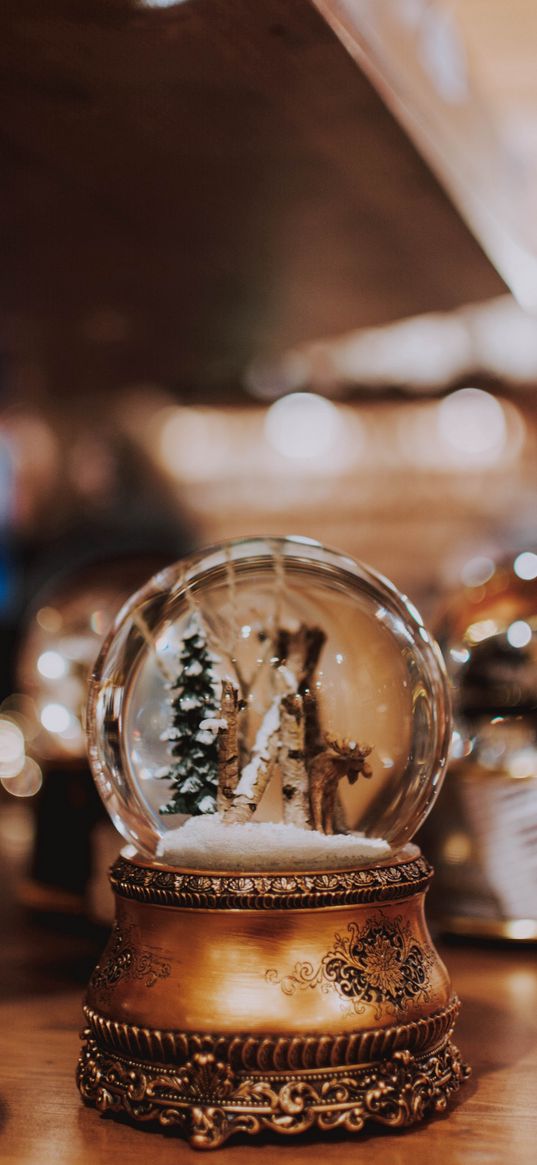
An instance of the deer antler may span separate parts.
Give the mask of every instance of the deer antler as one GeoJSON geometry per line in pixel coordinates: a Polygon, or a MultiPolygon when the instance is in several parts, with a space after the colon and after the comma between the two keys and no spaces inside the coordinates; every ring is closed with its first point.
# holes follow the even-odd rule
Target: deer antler
{"type": "Polygon", "coordinates": [[[372,751],[371,747],[361,745],[355,741],[324,734],[325,748],[314,757],[309,772],[311,809],[314,828],[326,833],[334,833],[338,783],[345,775],[350,784],[355,784],[360,774],[367,778],[372,777],[372,771],[366,762],[366,758],[372,751]]]}
{"type": "Polygon", "coordinates": [[[332,736],[328,733],[324,733],[324,737],[327,749],[331,751],[338,757],[344,759],[361,758],[365,759],[372,751],[372,746],[362,745],[356,741],[340,737],[332,736]]]}

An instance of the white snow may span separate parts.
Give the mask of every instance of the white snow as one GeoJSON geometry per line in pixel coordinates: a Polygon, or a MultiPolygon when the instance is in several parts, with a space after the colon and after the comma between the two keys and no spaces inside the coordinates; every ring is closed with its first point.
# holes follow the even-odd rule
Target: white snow
{"type": "Polygon", "coordinates": [[[361,867],[372,864],[389,856],[391,852],[389,844],[381,839],[367,838],[358,833],[327,835],[288,824],[278,823],[250,822],[243,824],[225,824],[217,813],[190,817],[183,826],[167,833],[158,844],[157,856],[170,864],[189,869],[223,871],[262,871],[324,870],[361,867]]]}
{"type": "Polygon", "coordinates": [[[227,729],[228,725],[227,720],[224,718],[208,717],[200,722],[199,728],[203,731],[207,731],[216,736],[220,729],[227,729]]]}
{"type": "MultiPolygon", "coordinates": [[[[181,793],[187,793],[194,792],[198,791],[201,785],[201,781],[198,777],[194,776],[195,777],[188,777],[183,781],[181,783],[181,793]]],[[[212,803],[214,804],[214,800],[212,803]]]]}
{"type": "Polygon", "coordinates": [[[180,706],[182,711],[189,711],[203,706],[203,700],[195,695],[181,695],[179,700],[180,706]]]}
{"type": "Polygon", "coordinates": [[[213,743],[214,739],[214,735],[212,731],[206,731],[199,729],[194,737],[194,740],[204,745],[209,745],[213,743]]]}
{"type": "Polygon", "coordinates": [[[296,675],[286,666],[282,664],[278,667],[277,672],[281,676],[286,687],[290,692],[297,692],[298,683],[296,675]]]}
{"type": "Polygon", "coordinates": [[[196,676],[201,674],[203,670],[202,666],[200,662],[195,660],[187,666],[184,670],[184,674],[187,676],[196,676]]]}
{"type": "Polygon", "coordinates": [[[213,797],[207,794],[199,803],[199,810],[201,814],[213,814],[215,802],[213,797]]]}
{"type": "Polygon", "coordinates": [[[280,720],[280,698],[276,697],[270,707],[261,724],[257,733],[252,753],[252,758],[242,771],[236,790],[236,795],[249,797],[253,796],[260,766],[270,760],[269,747],[271,738],[278,729],[280,720]]]}

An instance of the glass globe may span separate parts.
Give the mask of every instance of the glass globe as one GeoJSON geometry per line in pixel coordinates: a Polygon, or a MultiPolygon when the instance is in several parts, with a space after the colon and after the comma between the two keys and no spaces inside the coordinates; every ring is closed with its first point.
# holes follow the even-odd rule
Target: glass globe
{"type": "Polygon", "coordinates": [[[537,554],[525,550],[514,557],[494,563],[478,558],[474,575],[471,561],[465,569],[467,583],[451,601],[438,619],[438,632],[454,694],[455,727],[452,751],[453,761],[467,759],[485,771],[501,773],[516,778],[537,777],[537,733],[535,723],[535,709],[537,702],[537,554]]]}
{"type": "Polygon", "coordinates": [[[453,690],[454,724],[450,769],[437,810],[423,833],[423,846],[434,862],[436,873],[429,905],[438,922],[448,931],[525,941],[537,939],[537,870],[534,841],[537,827],[537,553],[527,548],[499,562],[480,557],[467,562],[462,573],[463,585],[438,615],[437,629],[453,690]]]}
{"type": "MultiPolygon", "coordinates": [[[[26,623],[19,647],[16,668],[18,690],[22,693],[22,705],[33,750],[40,760],[69,765],[86,757],[86,743],[83,725],[88,695],[88,681],[95,658],[119,608],[131,592],[151,570],[162,564],[163,558],[154,554],[122,555],[87,566],[55,581],[42,592],[26,623]]],[[[11,700],[17,708],[17,695],[11,700]]]]}
{"type": "Polygon", "coordinates": [[[101,652],[92,679],[88,718],[91,763],[98,789],[117,828],[141,855],[188,867],[222,869],[221,840],[240,830],[241,868],[271,869],[270,853],[287,841],[286,857],[275,864],[292,869],[298,860],[315,868],[350,864],[354,853],[371,862],[410,840],[435,800],[444,771],[450,732],[446,681],[441,656],[412,604],[373,570],[306,538],[243,539],[204,551],[159,573],[124,606],[101,652]],[[311,838],[320,839],[314,853],[311,838]]]}

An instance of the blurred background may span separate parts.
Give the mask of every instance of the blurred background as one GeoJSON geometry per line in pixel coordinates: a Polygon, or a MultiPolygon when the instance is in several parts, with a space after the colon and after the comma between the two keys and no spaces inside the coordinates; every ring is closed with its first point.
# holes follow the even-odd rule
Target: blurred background
{"type": "Polygon", "coordinates": [[[114,614],[127,596],[159,567],[200,545],[250,533],[307,535],[347,551],[389,576],[421,609],[442,640],[454,687],[457,739],[449,798],[428,843],[439,868],[439,913],[446,925],[526,940],[537,937],[537,509],[537,225],[534,212],[537,183],[537,11],[525,0],[270,0],[7,0],[0,17],[2,203],[0,302],[0,848],[8,882],[31,910],[108,917],[104,870],[119,844],[102,818],[84,760],[83,711],[88,670],[114,614]],[[59,831],[69,821],[70,852],[59,849],[59,831]],[[513,889],[516,868],[528,893],[513,889]]]}

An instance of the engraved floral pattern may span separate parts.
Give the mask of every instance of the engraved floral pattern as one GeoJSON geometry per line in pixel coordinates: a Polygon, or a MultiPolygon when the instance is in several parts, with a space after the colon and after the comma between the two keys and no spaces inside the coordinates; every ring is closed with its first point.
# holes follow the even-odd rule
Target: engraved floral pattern
{"type": "Polygon", "coordinates": [[[130,927],[121,929],[116,923],[102,959],[97,965],[90,979],[90,988],[96,992],[107,992],[122,980],[143,980],[148,988],[154,987],[158,979],[170,977],[171,963],[156,956],[149,950],[139,945],[136,928],[130,927]]]}
{"type": "Polygon", "coordinates": [[[265,975],[266,980],[279,985],[284,994],[291,995],[298,990],[319,988],[323,991],[336,990],[346,1007],[361,1015],[369,1005],[373,1007],[376,1020],[385,1009],[394,1014],[400,1013],[408,1002],[415,999],[428,1000],[430,989],[430,972],[434,959],[432,952],[421,946],[401,916],[389,919],[380,912],[367,920],[363,926],[350,922],[344,935],[335,934],[333,945],[316,968],[308,961],[296,964],[290,974],[281,976],[276,969],[268,969],[265,975]]]}
{"type": "Polygon", "coordinates": [[[118,896],[163,905],[176,905],[182,908],[202,908],[221,909],[238,908],[259,909],[321,907],[333,905],[392,900],[408,895],[409,887],[415,892],[426,886],[433,871],[422,855],[414,859],[389,865],[334,872],[271,874],[210,874],[143,867],[121,856],[112,869],[112,887],[118,896]]]}
{"type": "Polygon", "coordinates": [[[371,985],[386,994],[393,996],[401,989],[402,981],[402,973],[400,964],[398,960],[397,953],[386,938],[377,936],[369,951],[364,957],[363,961],[364,971],[371,985]]]}

